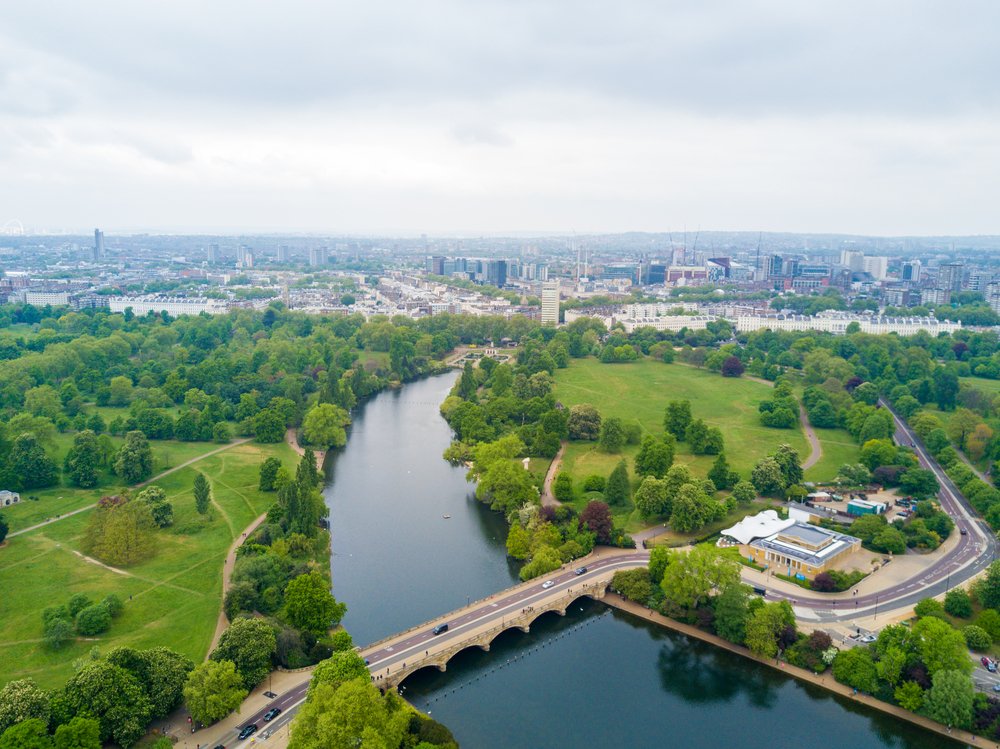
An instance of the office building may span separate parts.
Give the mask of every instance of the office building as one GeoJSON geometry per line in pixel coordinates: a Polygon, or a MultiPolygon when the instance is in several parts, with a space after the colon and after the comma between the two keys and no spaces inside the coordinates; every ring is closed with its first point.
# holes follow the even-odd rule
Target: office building
{"type": "Polygon", "coordinates": [[[95,227],[94,234],[94,244],[92,252],[92,258],[95,263],[100,261],[104,255],[104,236],[103,231],[95,227]]]}
{"type": "Polygon", "coordinates": [[[951,289],[931,288],[926,288],[921,290],[921,305],[927,306],[932,305],[945,305],[950,303],[951,289]]]}
{"type": "Polygon", "coordinates": [[[218,244],[213,243],[208,245],[207,251],[207,262],[211,264],[218,264],[220,261],[220,248],[218,244]]]}
{"type": "Polygon", "coordinates": [[[446,275],[445,268],[445,264],[447,259],[443,256],[432,256],[427,259],[426,269],[428,273],[441,276],[446,275]]]}
{"type": "Polygon", "coordinates": [[[507,260],[490,260],[487,265],[486,272],[486,283],[497,287],[502,288],[507,284],[507,260]]]}
{"type": "Polygon", "coordinates": [[[548,281],[543,283],[542,287],[541,302],[541,320],[542,324],[558,324],[559,318],[559,304],[560,298],[559,285],[559,281],[548,281]]]}
{"type": "Polygon", "coordinates": [[[313,247],[309,249],[309,266],[316,267],[327,264],[327,247],[313,247]]]}
{"type": "Polygon", "coordinates": [[[846,250],[841,251],[840,264],[848,268],[853,272],[862,272],[864,269],[864,256],[862,252],[846,250]]]}
{"type": "Polygon", "coordinates": [[[863,270],[873,277],[876,280],[884,280],[887,276],[888,262],[888,258],[883,256],[863,257],[863,270]]]}
{"type": "Polygon", "coordinates": [[[921,260],[913,260],[902,263],[901,280],[913,283],[919,282],[921,278],[921,260]]]}
{"type": "Polygon", "coordinates": [[[290,258],[290,251],[288,245],[279,245],[277,249],[277,262],[281,263],[285,263],[289,262],[290,258]]]}
{"type": "Polygon", "coordinates": [[[960,291],[962,287],[964,274],[964,264],[959,262],[944,263],[939,267],[936,288],[955,292],[960,291]]]}

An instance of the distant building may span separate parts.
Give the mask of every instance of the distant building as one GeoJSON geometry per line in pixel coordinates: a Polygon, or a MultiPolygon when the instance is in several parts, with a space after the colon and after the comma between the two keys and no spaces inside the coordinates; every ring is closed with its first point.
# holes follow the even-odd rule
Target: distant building
{"type": "Polygon", "coordinates": [[[8,490],[0,490],[0,507],[6,507],[20,502],[20,495],[16,492],[8,490]]]}
{"type": "Polygon", "coordinates": [[[327,247],[313,247],[309,249],[309,266],[316,267],[326,265],[327,261],[327,247]]]}
{"type": "Polygon", "coordinates": [[[434,256],[427,258],[427,264],[426,268],[428,273],[441,276],[446,275],[444,266],[447,258],[443,256],[434,256]]]}
{"type": "Polygon", "coordinates": [[[994,312],[1000,315],[1000,282],[993,282],[987,285],[985,295],[986,302],[994,312]]]}
{"type": "Polygon", "coordinates": [[[925,306],[930,305],[946,305],[950,303],[951,289],[931,288],[926,288],[921,290],[920,304],[925,306]]]}
{"type": "Polygon", "coordinates": [[[95,237],[92,256],[95,263],[100,261],[104,255],[104,234],[102,230],[95,228],[94,233],[95,237]]]}
{"type": "Polygon", "coordinates": [[[23,303],[38,307],[49,305],[54,306],[68,306],[70,303],[70,291],[41,290],[25,289],[20,295],[23,303]]]}
{"type": "Polygon", "coordinates": [[[145,296],[138,297],[109,297],[109,307],[111,312],[123,312],[130,307],[133,313],[138,316],[147,315],[150,311],[157,314],[164,312],[172,316],[199,314],[203,312],[210,314],[222,314],[228,311],[228,303],[224,300],[204,298],[145,296]]]}
{"type": "Polygon", "coordinates": [[[507,283],[507,260],[490,260],[487,265],[486,276],[486,283],[502,289],[507,283]]]}
{"type": "Polygon", "coordinates": [[[877,280],[881,281],[887,277],[888,263],[888,258],[883,256],[869,256],[863,258],[863,270],[877,280]]]}
{"type": "Polygon", "coordinates": [[[901,280],[913,283],[919,282],[921,278],[921,264],[920,260],[913,260],[902,263],[901,280]]]}
{"type": "Polygon", "coordinates": [[[541,302],[541,320],[542,324],[558,324],[559,318],[559,308],[560,294],[558,281],[548,281],[543,283],[542,287],[541,302]]]}
{"type": "Polygon", "coordinates": [[[936,288],[956,292],[961,290],[963,284],[965,264],[958,262],[951,262],[939,266],[936,288]]]}
{"type": "Polygon", "coordinates": [[[853,272],[860,272],[864,271],[864,256],[862,252],[857,251],[843,250],[841,253],[840,264],[848,268],[853,272]]]}
{"type": "Polygon", "coordinates": [[[940,333],[952,333],[962,328],[961,323],[926,317],[888,317],[861,315],[854,315],[847,313],[829,312],[813,316],[792,314],[742,315],[736,318],[736,329],[740,332],[751,332],[759,330],[786,331],[818,331],[844,335],[851,324],[856,322],[861,332],[875,335],[893,333],[904,336],[913,335],[924,330],[934,336],[940,333]]]}
{"type": "Polygon", "coordinates": [[[207,252],[207,262],[213,264],[218,264],[220,261],[220,248],[218,244],[213,243],[208,245],[207,252]]]}
{"type": "Polygon", "coordinates": [[[290,251],[288,245],[279,245],[277,249],[277,261],[280,263],[287,263],[290,258],[290,251]]]}

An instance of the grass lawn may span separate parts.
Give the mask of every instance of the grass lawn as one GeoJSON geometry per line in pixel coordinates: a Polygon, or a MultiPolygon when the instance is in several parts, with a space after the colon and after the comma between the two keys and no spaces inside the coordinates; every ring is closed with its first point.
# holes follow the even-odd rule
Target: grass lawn
{"type": "MultiPolygon", "coordinates": [[[[639,421],[645,433],[663,434],[663,416],[668,401],[676,399],[690,399],[693,416],[721,429],[725,440],[725,451],[730,465],[744,477],[748,477],[754,463],[784,443],[792,445],[803,458],[808,454],[808,445],[800,428],[786,430],[764,427],[759,422],[757,405],[770,397],[771,388],[764,384],[740,378],[726,378],[709,371],[647,359],[625,364],[603,364],[592,357],[581,360],[571,360],[569,368],[557,370],[554,391],[557,400],[568,406],[584,403],[593,404],[604,417],[617,416],[626,421],[639,421]]],[[[593,443],[570,443],[564,459],[564,468],[580,480],[593,472],[607,476],[621,457],[626,456],[630,467],[638,446],[627,446],[621,455],[600,452],[593,443]]],[[[675,463],[688,463],[696,475],[705,476],[716,456],[695,456],[689,453],[687,443],[679,443],[675,463]]]]}
{"type": "Polygon", "coordinates": [[[959,379],[961,383],[994,395],[1000,394],[1000,380],[995,380],[978,377],[963,377],[959,379]]]}
{"type": "MultiPolygon", "coordinates": [[[[197,660],[204,658],[214,630],[221,602],[221,566],[229,546],[248,524],[274,501],[274,495],[257,492],[258,467],[266,456],[277,455],[291,468],[298,458],[286,444],[262,445],[248,443],[204,459],[157,482],[167,493],[174,507],[175,525],[156,534],[155,555],[119,574],[85,561],[76,554],[91,513],[83,513],[10,540],[0,551],[0,628],[8,634],[0,644],[0,682],[31,676],[44,688],[58,687],[73,671],[72,661],[85,655],[96,645],[102,653],[120,644],[143,648],[164,645],[197,660]],[[61,603],[80,591],[97,599],[116,592],[126,604],[122,615],[105,635],[74,643],[60,651],[50,651],[42,641],[41,611],[48,605],[61,603]],[[213,506],[210,520],[202,519],[194,509],[192,489],[196,469],[204,473],[213,487],[213,506]]],[[[180,450],[172,458],[180,463],[180,450]]],[[[74,493],[74,501],[84,501],[74,493]]]]}
{"type": "Polygon", "coordinates": [[[823,452],[822,458],[813,466],[804,472],[806,481],[821,482],[832,481],[836,476],[840,467],[846,463],[854,463],[858,462],[860,451],[859,445],[845,429],[813,428],[820,442],[823,452]]]}
{"type": "MultiPolygon", "coordinates": [[[[122,486],[117,477],[109,471],[101,471],[101,486],[95,489],[87,490],[64,486],[22,492],[22,503],[2,510],[12,532],[95,502],[102,496],[113,493],[118,488],[122,486]]],[[[154,475],[175,466],[217,449],[223,445],[210,442],[189,442],[149,440],[154,459],[154,475]]],[[[73,441],[73,433],[57,433],[54,448],[49,451],[60,467],[73,441]]],[[[117,447],[122,444],[124,438],[112,437],[117,447]]]]}

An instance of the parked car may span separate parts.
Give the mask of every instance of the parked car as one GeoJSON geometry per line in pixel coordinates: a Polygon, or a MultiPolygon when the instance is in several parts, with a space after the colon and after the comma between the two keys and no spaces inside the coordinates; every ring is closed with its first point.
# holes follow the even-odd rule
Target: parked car
{"type": "Polygon", "coordinates": [[[264,713],[263,719],[265,722],[269,722],[279,715],[283,711],[279,708],[273,708],[264,713]]]}
{"type": "Polygon", "coordinates": [[[871,643],[876,642],[877,638],[876,636],[869,634],[859,637],[858,640],[861,643],[871,643]]]}
{"type": "Polygon", "coordinates": [[[997,672],[997,664],[984,655],[981,659],[982,664],[989,672],[997,672]]]}
{"type": "Polygon", "coordinates": [[[587,567],[583,566],[584,567],[580,567],[575,570],[575,574],[579,576],[584,574],[588,571],[587,567]]]}
{"type": "Polygon", "coordinates": [[[255,733],[258,729],[257,724],[249,724],[243,728],[240,732],[238,736],[239,740],[244,740],[248,738],[255,733]]]}
{"type": "Polygon", "coordinates": [[[548,580],[543,583],[542,586],[544,589],[548,589],[554,586],[554,584],[555,584],[553,580],[548,580]]]}

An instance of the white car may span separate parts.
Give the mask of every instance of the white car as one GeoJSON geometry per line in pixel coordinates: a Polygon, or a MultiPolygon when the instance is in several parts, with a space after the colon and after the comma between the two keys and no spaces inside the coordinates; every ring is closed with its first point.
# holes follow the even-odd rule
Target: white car
{"type": "Polygon", "coordinates": [[[543,589],[548,589],[554,586],[554,584],[555,584],[553,580],[546,580],[542,585],[543,589]]]}

